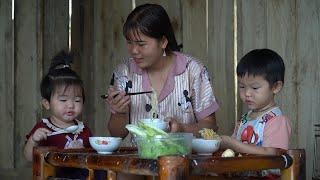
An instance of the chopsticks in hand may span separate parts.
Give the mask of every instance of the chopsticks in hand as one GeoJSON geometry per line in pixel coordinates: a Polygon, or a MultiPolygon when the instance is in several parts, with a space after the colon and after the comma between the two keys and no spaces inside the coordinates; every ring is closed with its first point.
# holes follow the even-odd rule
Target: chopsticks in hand
{"type": "MultiPolygon", "coordinates": [[[[125,94],[131,96],[131,95],[135,95],[144,94],[151,93],[154,91],[146,91],[142,92],[138,92],[128,93],[125,94]]],[[[108,94],[104,94],[106,95],[101,95],[101,98],[105,99],[108,98],[108,94]]],[[[112,97],[114,98],[120,94],[117,94],[112,97]]]]}

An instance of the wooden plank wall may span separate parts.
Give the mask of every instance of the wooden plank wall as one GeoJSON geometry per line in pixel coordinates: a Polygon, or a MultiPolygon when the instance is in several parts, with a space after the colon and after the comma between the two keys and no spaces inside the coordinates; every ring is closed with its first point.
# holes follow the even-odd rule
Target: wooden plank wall
{"type": "Polygon", "coordinates": [[[69,50],[69,46],[69,5],[68,1],[46,0],[43,4],[43,34],[44,32],[43,39],[43,73],[46,74],[49,69],[52,57],[56,54],[63,49],[69,50]]]}
{"type": "MultiPolygon", "coordinates": [[[[316,0],[217,0],[213,1],[201,0],[120,0],[72,0],[72,25],[71,32],[72,50],[77,53],[74,67],[84,81],[86,92],[85,108],[82,119],[89,124],[95,135],[108,135],[106,118],[111,114],[106,109],[105,103],[98,96],[105,92],[110,80],[111,73],[115,66],[128,56],[125,40],[122,34],[122,26],[128,14],[134,6],[149,2],[161,4],[167,11],[171,19],[178,42],[183,44],[183,52],[198,58],[206,65],[212,78],[215,94],[221,104],[221,108],[217,113],[218,124],[220,127],[219,134],[231,134],[235,119],[246,110],[238,99],[234,74],[236,61],[251,49],[267,47],[275,50],[285,59],[286,71],[285,85],[277,100],[286,114],[291,118],[293,127],[291,148],[305,148],[308,154],[307,159],[307,179],[311,178],[313,150],[313,124],[319,123],[319,113],[318,109],[320,101],[319,89],[320,33],[320,2],[316,0]]],[[[35,122],[45,115],[39,103],[41,99],[39,89],[40,80],[49,67],[51,57],[60,50],[68,48],[68,1],[62,0],[37,1],[27,2],[19,0],[15,0],[15,13],[14,28],[11,19],[11,0],[0,0],[0,124],[1,128],[0,137],[1,144],[6,143],[0,150],[0,179],[18,179],[22,176],[28,178],[31,174],[31,165],[24,160],[22,152],[26,133],[30,131],[35,122]]]]}
{"type": "Polygon", "coordinates": [[[90,112],[94,112],[95,106],[93,106],[94,102],[93,94],[94,90],[93,85],[93,75],[92,67],[94,62],[93,59],[93,43],[94,45],[93,36],[94,23],[93,14],[93,2],[85,0],[73,0],[72,3],[71,41],[71,49],[76,55],[75,59],[76,61],[75,67],[78,69],[75,69],[82,78],[84,83],[86,96],[85,105],[84,111],[82,117],[83,121],[87,123],[92,130],[94,125],[93,117],[95,113],[90,112]],[[93,88],[86,88],[91,87],[93,88]]]}
{"type": "Polygon", "coordinates": [[[107,87],[110,82],[112,71],[116,65],[121,62],[123,58],[127,56],[125,40],[122,34],[122,26],[126,18],[126,16],[132,9],[131,1],[127,0],[107,0],[109,1],[100,0],[94,2],[94,11],[93,15],[94,21],[94,31],[93,31],[95,35],[93,39],[94,44],[93,57],[94,60],[92,66],[94,70],[93,75],[94,79],[93,84],[94,89],[92,93],[95,105],[94,108],[95,113],[93,118],[94,122],[94,126],[96,135],[104,135],[108,134],[107,127],[107,118],[111,113],[106,111],[106,106],[104,101],[99,96],[107,92],[107,87]]]}
{"type": "MultiPolygon", "coordinates": [[[[298,118],[294,119],[297,126],[297,144],[301,147],[306,147],[307,160],[307,175],[310,175],[312,171],[312,162],[316,160],[315,158],[313,146],[314,146],[314,137],[315,131],[314,124],[320,124],[320,113],[319,109],[320,105],[320,71],[319,73],[320,65],[320,1],[314,0],[298,0],[296,3],[297,20],[296,24],[297,32],[296,54],[297,64],[297,73],[292,75],[297,75],[298,89],[297,87],[298,106],[297,110],[298,118]]],[[[312,177],[307,176],[307,180],[312,177]]],[[[292,113],[292,110],[288,111],[292,113]]],[[[320,160],[317,159],[318,163],[320,160]]]]}
{"type": "Polygon", "coordinates": [[[0,148],[0,167],[2,168],[9,169],[14,167],[14,153],[12,153],[14,150],[14,93],[12,93],[14,90],[14,82],[13,78],[14,62],[12,61],[13,57],[13,22],[11,17],[12,7],[11,0],[5,0],[0,3],[0,108],[0,125],[1,129],[0,136],[0,140],[1,144],[5,143],[5,148],[0,148]]]}
{"type": "Polygon", "coordinates": [[[42,109],[40,105],[40,97],[39,86],[43,73],[46,73],[50,64],[50,58],[61,49],[68,48],[68,25],[68,9],[68,5],[67,1],[36,1],[28,2],[19,0],[15,0],[14,9],[14,24],[11,20],[11,0],[0,0],[1,14],[1,34],[1,48],[0,53],[1,73],[6,73],[1,78],[1,84],[3,91],[0,92],[1,98],[1,126],[3,135],[1,135],[1,144],[7,144],[1,148],[1,156],[0,160],[1,164],[0,179],[21,179],[22,176],[27,179],[31,179],[31,163],[26,162],[23,155],[23,149],[25,141],[25,136],[42,116],[42,109]]]}
{"type": "Polygon", "coordinates": [[[199,59],[204,63],[208,63],[207,44],[208,37],[207,28],[207,5],[205,0],[201,0],[197,1],[193,0],[184,0],[180,2],[182,7],[181,6],[182,14],[181,12],[182,20],[182,24],[183,46],[184,44],[183,52],[190,54],[199,59]]]}
{"type": "Polygon", "coordinates": [[[16,163],[20,165],[24,162],[22,158],[22,152],[20,151],[23,147],[25,138],[24,136],[32,126],[31,122],[35,122],[39,115],[39,97],[37,91],[38,91],[39,79],[42,66],[37,53],[38,46],[37,27],[37,2],[29,3],[22,1],[16,1],[15,8],[15,35],[15,44],[14,48],[15,56],[15,67],[14,71],[15,81],[15,87],[14,94],[16,99],[15,104],[15,150],[16,163]]]}
{"type": "Polygon", "coordinates": [[[15,126],[14,131],[14,162],[14,167],[22,167],[26,166],[26,162],[23,157],[23,150],[26,132],[29,132],[33,125],[40,116],[41,113],[39,93],[39,87],[40,75],[42,71],[42,61],[38,50],[42,49],[38,28],[40,24],[38,17],[38,10],[41,4],[37,1],[28,2],[20,0],[15,2],[14,37],[14,60],[15,66],[13,71],[14,75],[14,81],[15,87],[13,92],[15,97],[14,122],[15,126]]]}
{"type": "Polygon", "coordinates": [[[218,1],[208,1],[208,52],[208,56],[206,64],[210,74],[211,74],[215,94],[221,107],[217,113],[216,112],[217,121],[219,128],[219,133],[232,134],[234,127],[234,122],[236,119],[236,113],[237,109],[235,104],[237,99],[235,89],[235,84],[234,67],[235,63],[234,54],[234,33],[233,29],[234,19],[234,0],[220,0],[218,1]]]}

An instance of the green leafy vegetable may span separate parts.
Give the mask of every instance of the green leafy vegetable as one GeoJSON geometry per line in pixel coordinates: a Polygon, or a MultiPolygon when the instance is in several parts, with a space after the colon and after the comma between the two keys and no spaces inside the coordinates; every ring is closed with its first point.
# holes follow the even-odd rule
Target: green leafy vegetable
{"type": "Polygon", "coordinates": [[[184,155],[191,153],[191,148],[187,141],[187,138],[182,135],[176,134],[169,134],[160,129],[150,126],[142,122],[139,122],[138,125],[134,125],[130,124],[126,125],[126,127],[131,133],[135,135],[138,146],[139,155],[143,158],[155,159],[159,156],[164,155],[173,155],[177,154],[184,155]]]}
{"type": "Polygon", "coordinates": [[[138,126],[130,124],[128,124],[127,126],[126,124],[126,128],[129,129],[127,130],[139,137],[147,137],[147,133],[143,130],[145,129],[143,129],[138,126]]]}

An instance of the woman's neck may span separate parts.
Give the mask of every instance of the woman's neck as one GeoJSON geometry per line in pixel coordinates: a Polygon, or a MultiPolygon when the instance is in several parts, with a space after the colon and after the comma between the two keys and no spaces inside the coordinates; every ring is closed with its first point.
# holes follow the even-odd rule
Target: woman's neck
{"type": "Polygon", "coordinates": [[[174,55],[167,55],[169,56],[162,57],[152,66],[147,69],[147,70],[149,74],[162,72],[168,70],[166,69],[170,69],[171,66],[173,61],[173,57],[172,56],[174,55]]]}
{"type": "Polygon", "coordinates": [[[172,67],[173,61],[173,57],[171,56],[167,56],[165,57],[164,57],[159,60],[160,62],[155,66],[153,66],[157,68],[151,68],[147,69],[148,74],[151,86],[157,93],[159,95],[163,88],[167,79],[169,74],[172,67]],[[163,59],[164,58],[166,59],[163,59]]]}

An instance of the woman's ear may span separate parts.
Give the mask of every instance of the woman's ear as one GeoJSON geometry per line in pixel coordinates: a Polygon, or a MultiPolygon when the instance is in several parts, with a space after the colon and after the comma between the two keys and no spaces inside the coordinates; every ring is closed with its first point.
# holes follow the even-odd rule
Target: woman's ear
{"type": "Polygon", "coordinates": [[[50,102],[46,99],[42,99],[41,104],[42,102],[42,104],[45,108],[47,110],[51,109],[50,108],[50,102]]]}
{"type": "Polygon", "coordinates": [[[160,44],[162,49],[165,49],[167,47],[168,41],[166,37],[164,36],[163,36],[160,42],[162,44],[160,44]]]}
{"type": "Polygon", "coordinates": [[[274,83],[272,90],[274,94],[278,94],[276,93],[280,92],[280,90],[281,90],[283,86],[283,82],[281,81],[276,81],[278,82],[274,83]]]}

